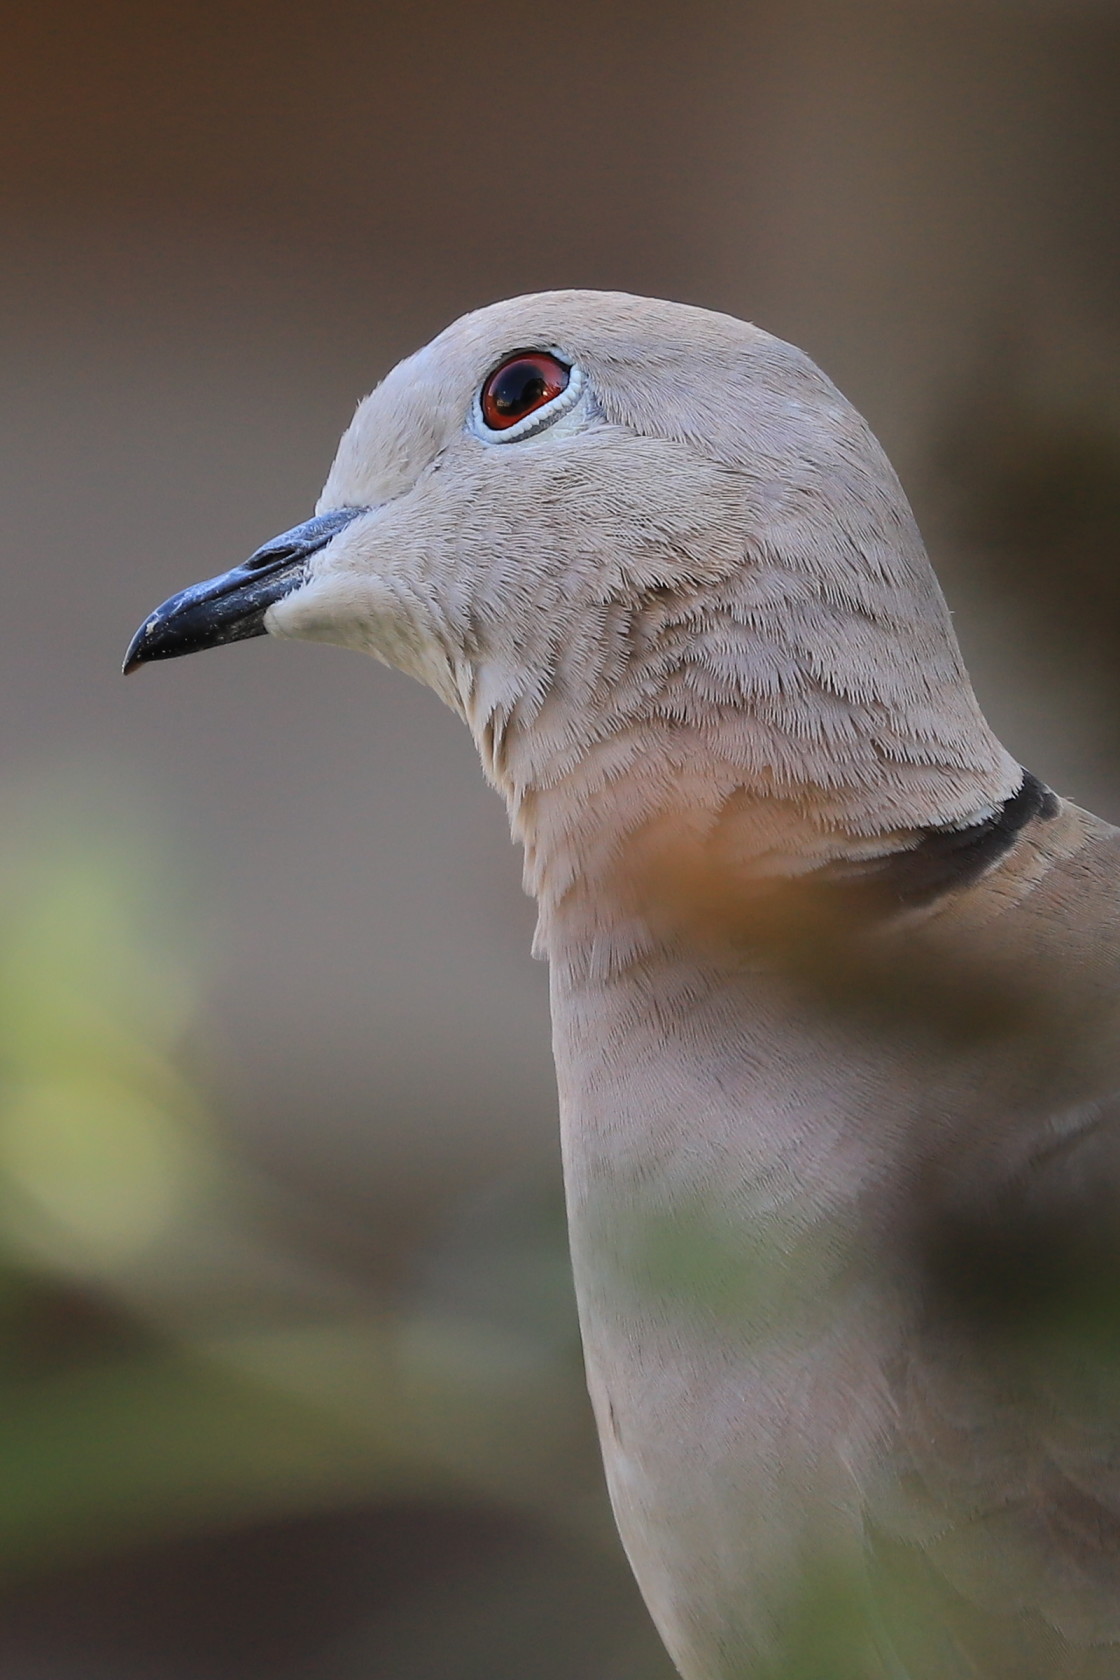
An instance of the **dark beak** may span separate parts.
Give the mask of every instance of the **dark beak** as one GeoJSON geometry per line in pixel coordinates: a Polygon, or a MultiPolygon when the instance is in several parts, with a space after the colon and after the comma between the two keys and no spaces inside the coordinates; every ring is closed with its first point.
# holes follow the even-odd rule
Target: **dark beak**
{"type": "Polygon", "coordinates": [[[264,617],[269,607],[299,587],[307,577],[307,561],[364,510],[345,507],[313,518],[267,542],[238,568],[177,593],[155,610],[135,635],[126,653],[123,670],[126,675],[146,664],[265,634],[264,617]]]}

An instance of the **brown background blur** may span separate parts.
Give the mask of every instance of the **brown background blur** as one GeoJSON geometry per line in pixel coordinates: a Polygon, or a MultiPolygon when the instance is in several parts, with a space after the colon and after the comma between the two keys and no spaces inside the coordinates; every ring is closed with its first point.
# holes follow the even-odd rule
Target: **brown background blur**
{"type": "Polygon", "coordinates": [[[1074,0],[595,5],[112,4],[8,8],[3,24],[0,498],[4,582],[0,692],[9,925],[40,870],[41,1025],[7,1052],[5,1101],[81,1062],[47,1129],[10,1115],[0,1127],[8,1272],[0,1303],[8,1359],[0,1547],[12,1581],[0,1618],[3,1680],[506,1680],[663,1680],[667,1672],[610,1535],[583,1403],[562,1254],[545,976],[526,953],[532,922],[499,805],[483,786],[466,734],[429,694],[371,663],[320,648],[256,643],[119,679],[124,644],[153,605],[308,515],[352,405],[390,365],[465,309],[520,291],[575,284],[667,295],[745,315],[806,347],[869,417],[912,492],[988,712],[1014,753],[1063,790],[1117,818],[1120,595],[1120,7],[1074,0]],[[100,1009],[97,920],[56,911],[67,880],[97,898],[101,869],[129,921],[112,958],[132,1045],[112,1075],[122,1089],[163,1057],[156,1111],[102,1103],[103,1131],[81,1120],[104,1035],[56,1030],[80,984],[100,1009]],[[185,968],[197,1002],[152,1010],[185,968]]]}

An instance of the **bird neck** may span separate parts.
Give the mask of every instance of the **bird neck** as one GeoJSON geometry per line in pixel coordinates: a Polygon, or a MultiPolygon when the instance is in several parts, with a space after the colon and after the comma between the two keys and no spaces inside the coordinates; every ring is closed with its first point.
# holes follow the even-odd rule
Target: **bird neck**
{"type": "Polygon", "coordinates": [[[620,955],[653,939],[647,901],[680,877],[739,881],[801,877],[823,867],[912,849],[930,830],[964,830],[990,819],[1022,784],[1022,769],[994,737],[973,695],[947,611],[911,520],[862,542],[856,567],[833,555],[826,576],[814,574],[815,548],[808,538],[752,553],[751,563],[691,585],[676,572],[566,624],[562,609],[535,616],[528,638],[503,658],[492,654],[458,672],[459,695],[489,778],[505,796],[514,832],[525,847],[525,886],[540,904],[538,948],[546,954],[611,945],[620,955]]]}
{"type": "Polygon", "coordinates": [[[752,742],[749,721],[736,713],[721,731],[718,716],[700,731],[665,722],[601,737],[560,775],[504,786],[513,830],[524,849],[526,888],[539,904],[536,954],[579,967],[618,971],[677,941],[680,919],[699,916],[708,924],[755,895],[796,884],[865,883],[899,905],[948,890],[993,856],[1035,809],[1043,792],[995,740],[977,710],[967,752],[962,742],[909,757],[878,740],[850,736],[825,775],[779,778],[765,742],[752,742]]]}

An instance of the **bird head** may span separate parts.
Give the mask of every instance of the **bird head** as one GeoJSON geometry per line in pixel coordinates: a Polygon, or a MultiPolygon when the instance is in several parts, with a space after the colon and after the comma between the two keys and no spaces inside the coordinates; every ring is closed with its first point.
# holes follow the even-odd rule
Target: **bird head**
{"type": "Polygon", "coordinates": [[[621,294],[569,291],[515,298],[466,315],[394,369],[360,405],[342,440],[313,518],[270,542],[234,571],[179,593],[148,618],[131,645],[125,668],[254,635],[311,638],[363,650],[427,683],[469,722],[488,773],[517,812],[561,785],[582,804],[636,776],[635,812],[675,788],[679,804],[718,808],[737,793],[825,832],[867,837],[910,826],[967,820],[1015,787],[1017,770],[987,729],[975,702],[940,593],[900,485],[865,422],[803,352],[726,314],[621,294]]]}

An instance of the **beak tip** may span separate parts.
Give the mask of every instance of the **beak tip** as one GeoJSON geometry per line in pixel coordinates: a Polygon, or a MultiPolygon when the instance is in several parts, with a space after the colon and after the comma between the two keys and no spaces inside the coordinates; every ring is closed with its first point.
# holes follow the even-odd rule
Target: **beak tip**
{"type": "Polygon", "coordinates": [[[148,661],[145,645],[151,625],[149,620],[136,632],[127,648],[122,667],[122,675],[127,676],[132,674],[148,661]]]}

